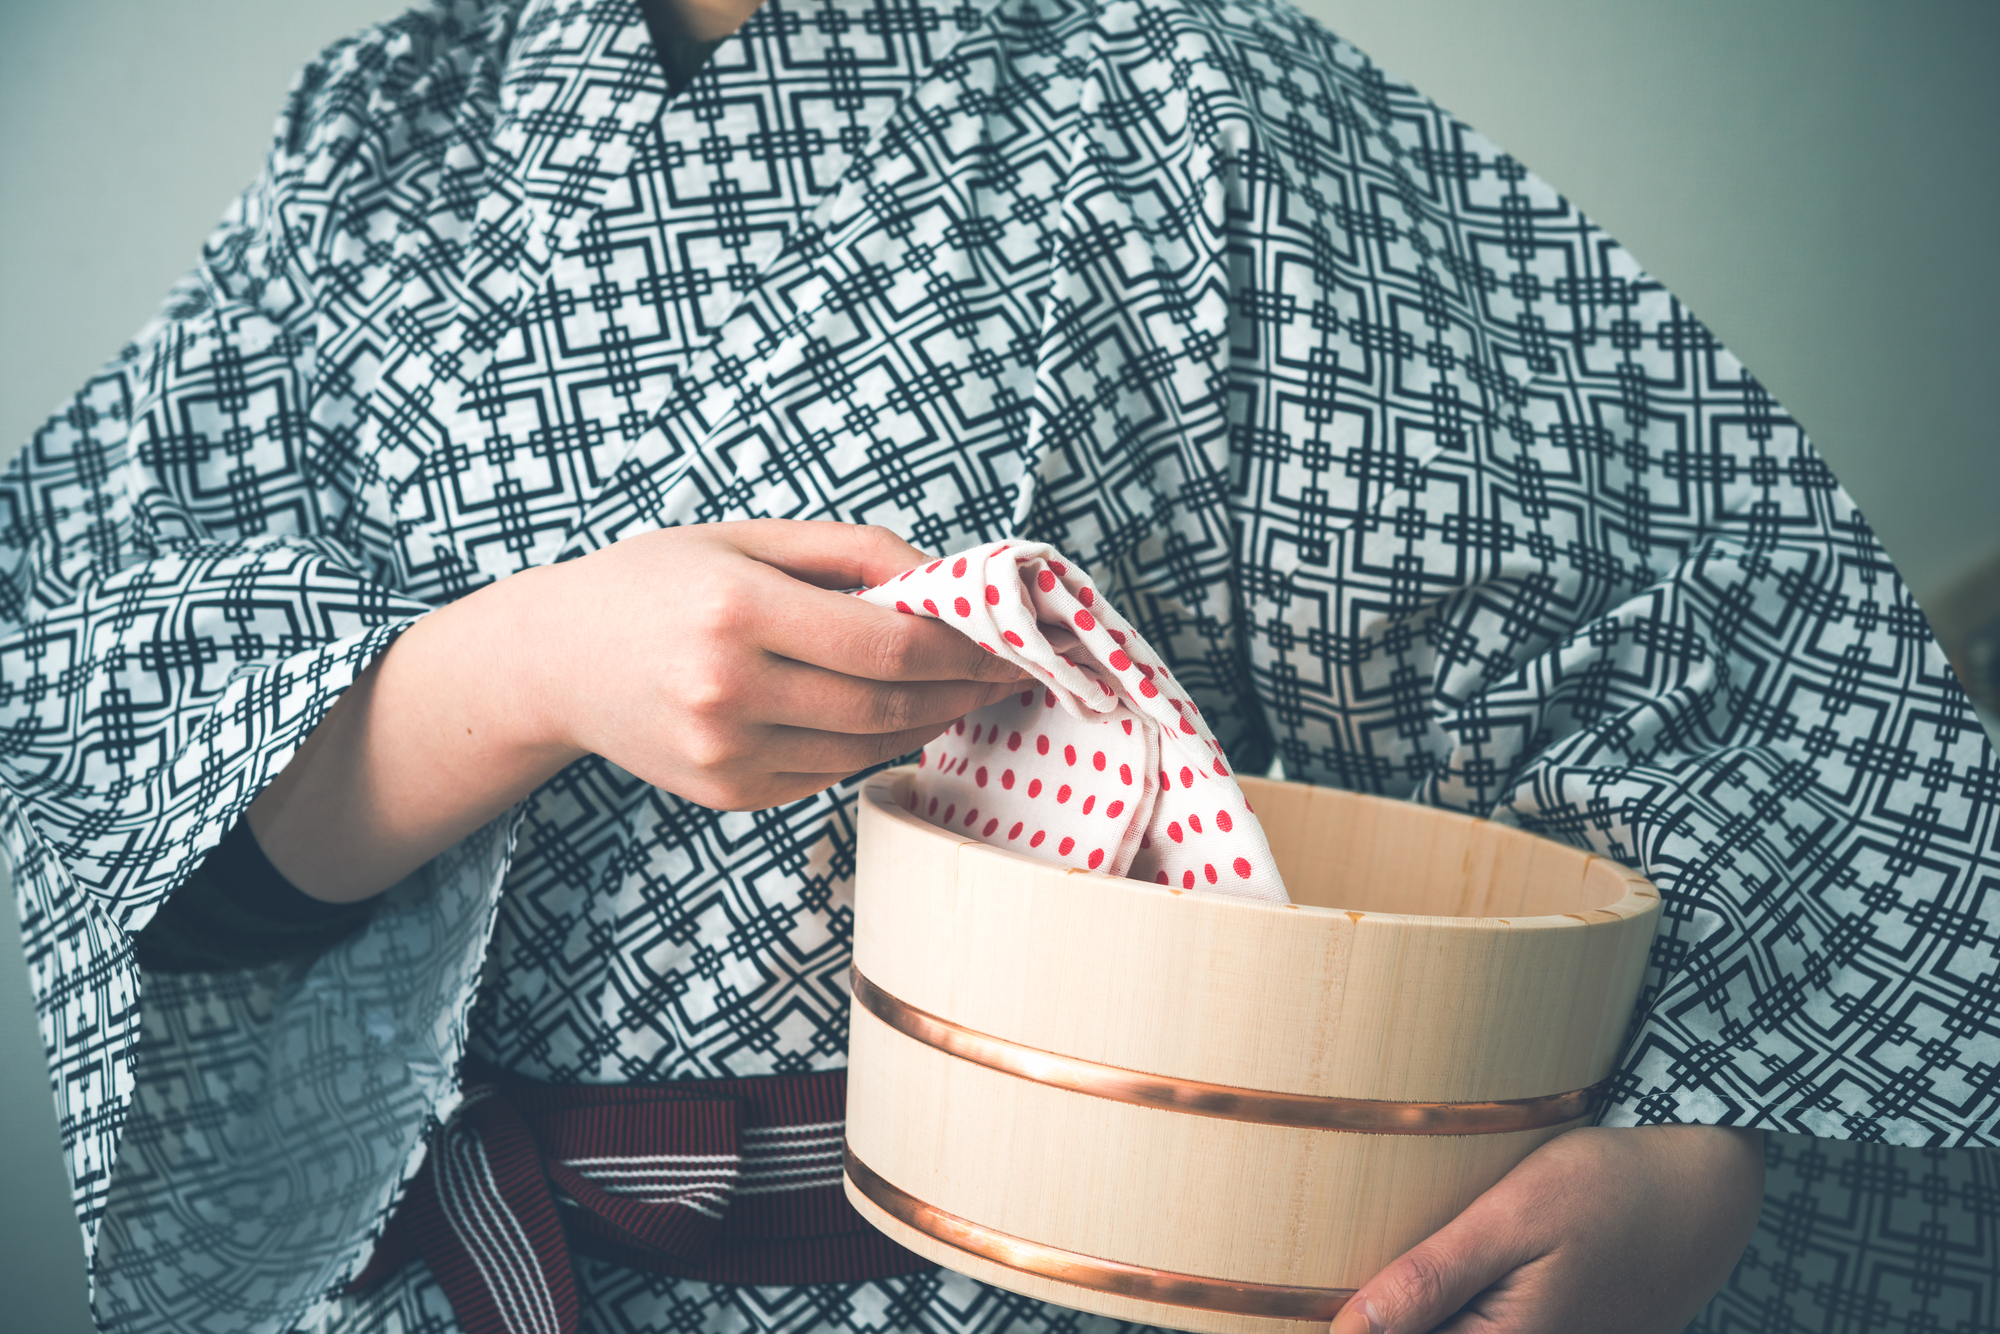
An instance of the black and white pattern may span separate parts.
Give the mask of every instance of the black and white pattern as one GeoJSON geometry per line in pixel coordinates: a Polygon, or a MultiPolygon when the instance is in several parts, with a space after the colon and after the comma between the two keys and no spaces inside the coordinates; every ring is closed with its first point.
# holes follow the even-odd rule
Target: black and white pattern
{"type": "Polygon", "coordinates": [[[743,1132],[742,1157],[735,1193],[740,1196],[775,1193],[838,1186],[843,1178],[842,1153],[844,1122],[834,1121],[795,1126],[746,1128],[743,1132]]]}
{"type": "Polygon", "coordinates": [[[834,1121],[798,1126],[748,1127],[741,1129],[739,1151],[726,1154],[667,1154],[561,1159],[561,1166],[573,1169],[605,1191],[656,1204],[679,1204],[720,1220],[734,1197],[840,1186],[842,1179],[843,1121],[834,1121]]]}
{"type": "MultiPolygon", "coordinates": [[[[1903,1145],[1992,1146],[2000,1100],[2000,766],[1903,585],[1801,431],[1671,295],[1519,163],[1275,0],[773,0],[672,100],[630,0],[443,0],[328,51],[295,85],[267,165],[154,323],[33,438],[0,487],[0,804],[100,1311],[140,1328],[273,1328],[359,1308],[323,1305],[454,1099],[460,1051],[547,1082],[620,1081],[833,1069],[844,1059],[854,783],[772,812],[710,813],[589,760],[400,890],[403,904],[303,972],[244,982],[140,978],[127,943],[368,661],[424,610],[513,571],[662,525],[762,515],[881,522],[940,552],[1012,535],[1073,551],[1187,684],[1236,766],[1489,814],[1635,865],[1660,885],[1667,914],[1607,1122],[1712,1121],[1903,1145]],[[264,1142],[285,1124],[288,1194],[267,1191],[221,1146],[264,1142]],[[352,1202],[324,1220],[291,1218],[306,1196],[352,1202]]],[[[678,1325],[684,1293],[609,1277],[628,1323],[678,1325]]],[[[919,1304],[914,1279],[878,1289],[906,1327],[986,1327],[919,1304]]],[[[843,1327],[835,1296],[794,1295],[761,1327],[843,1327]]]]}
{"type": "Polygon", "coordinates": [[[289,963],[232,972],[146,974],[132,1074],[135,1089],[118,1153],[116,1177],[95,1231],[93,1303],[100,1325],[126,1330],[288,1330],[306,1305],[342,1286],[368,1258],[379,1222],[442,1124],[450,1124],[463,1099],[456,1073],[510,848],[504,827],[491,825],[385,896],[372,919],[384,927],[342,941],[307,969],[289,963]]]}
{"type": "MultiPolygon", "coordinates": [[[[943,1270],[861,1283],[779,1287],[696,1282],[580,1259],[577,1278],[583,1294],[579,1325],[582,1334],[901,1334],[1143,1334],[1151,1328],[1041,1303],[943,1270]]],[[[441,1289],[421,1266],[413,1266],[377,1292],[338,1304],[321,1323],[300,1334],[458,1334],[459,1326],[441,1289]]]]}
{"type": "Polygon", "coordinates": [[[1757,1232],[1725,1288],[1690,1329],[1688,1334],[1984,1334],[1999,1327],[2000,1218],[2000,1154],[1773,1135],[1767,1136],[1767,1199],[1757,1232]]]}

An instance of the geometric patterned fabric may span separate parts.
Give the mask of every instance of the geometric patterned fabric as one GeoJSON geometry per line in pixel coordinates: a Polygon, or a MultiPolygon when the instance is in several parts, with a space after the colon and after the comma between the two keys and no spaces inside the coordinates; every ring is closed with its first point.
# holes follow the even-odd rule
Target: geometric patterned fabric
{"type": "MultiPolygon", "coordinates": [[[[1635,866],[1662,890],[1664,917],[1604,1121],[1734,1123],[1873,1145],[1993,1147],[2000,1125],[2000,763],[1881,548],[1801,431],[1686,309],[1543,181],[1279,0],[772,0],[673,97],[630,0],[441,0],[330,49],[296,83],[258,178],[150,326],[35,433],[0,488],[0,812],[100,1315],[135,1328],[281,1329],[353,1308],[326,1305],[455,1100],[460,1055],[556,1084],[831,1070],[844,1062],[856,780],[774,811],[713,813],[587,759],[392,893],[392,907],[307,969],[142,977],[127,940],[216,844],[357,672],[423,612],[495,579],[663,525],[770,515],[880,523],[937,552],[1015,537],[1068,551],[1160,655],[1213,729],[1231,766],[1491,816],[1635,866]]],[[[682,1295],[624,1287],[626,1323],[674,1326],[682,1295]]]]}
{"type": "MultiPolygon", "coordinates": [[[[2000,1155],[1964,1150],[1922,1149],[1774,1134],[1767,1136],[1767,1202],[1758,1229],[1728,1284],[1688,1328],[1690,1334],[1985,1334],[2000,1325],[1992,1278],[2000,1269],[2000,1229],[1994,1226],[1996,1192],[2000,1192],[2000,1155]]],[[[594,1299],[584,1312],[582,1329],[603,1334],[629,1334],[643,1327],[633,1313],[672,1306],[676,1329],[711,1334],[786,1334],[834,1330],[859,1334],[1012,1334],[1127,1334],[1141,1327],[1051,1307],[943,1271],[864,1284],[788,1289],[695,1284],[601,1265],[580,1271],[594,1299]]],[[[341,1311],[341,1334],[448,1334],[456,1328],[435,1284],[419,1270],[393,1289],[377,1292],[341,1311]]]]}
{"type": "Polygon", "coordinates": [[[1768,1134],[1766,1201],[1757,1232],[1725,1287],[1688,1334],[1986,1334],[2000,1326],[2000,1154],[1768,1134]]]}
{"type": "MultiPolygon", "coordinates": [[[[583,1258],[577,1261],[579,1285],[587,1295],[579,1325],[584,1334],[648,1334],[659,1329],[684,1334],[1141,1334],[1150,1328],[1038,1302],[945,1270],[859,1283],[782,1287],[701,1283],[583,1258]]],[[[344,1300],[320,1323],[301,1334],[458,1334],[460,1327],[441,1288],[422,1267],[402,1270],[392,1282],[359,1297],[344,1300]]]]}

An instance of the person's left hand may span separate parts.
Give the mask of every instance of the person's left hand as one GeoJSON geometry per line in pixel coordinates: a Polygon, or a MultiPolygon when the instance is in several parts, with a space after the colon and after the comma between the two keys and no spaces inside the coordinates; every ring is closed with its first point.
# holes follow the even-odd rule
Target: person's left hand
{"type": "Polygon", "coordinates": [[[1702,1126],[1578,1129],[1543,1145],[1445,1227],[1405,1253],[1360,1288],[1331,1324],[1335,1334],[1677,1334],[1722,1285],[1753,1232],[1761,1206],[1764,1174],[1761,1131],[1702,1126]]]}

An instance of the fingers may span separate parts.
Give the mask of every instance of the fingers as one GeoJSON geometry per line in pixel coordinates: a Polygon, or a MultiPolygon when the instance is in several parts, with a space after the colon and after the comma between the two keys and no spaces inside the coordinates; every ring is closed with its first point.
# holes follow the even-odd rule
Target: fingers
{"type": "Polygon", "coordinates": [[[862,681],[782,662],[779,671],[746,678],[740,690],[683,704],[675,730],[676,778],[649,775],[649,779],[707,806],[720,809],[752,809],[791,800],[851,774],[920,749],[961,717],[1014,694],[1012,684],[953,682],[890,684],[862,681]],[[787,689],[772,683],[787,678],[809,682],[806,689],[787,689]]]}
{"type": "MultiPolygon", "coordinates": [[[[1014,694],[1010,685],[954,682],[890,686],[813,671],[811,690],[763,689],[755,720],[745,718],[746,708],[726,698],[687,707],[677,732],[684,755],[697,772],[727,773],[753,771],[842,776],[920,749],[956,720],[1014,694]]],[[[807,670],[793,667],[794,676],[807,670]]]]}
{"type": "Polygon", "coordinates": [[[921,552],[884,527],[825,521],[755,520],[713,525],[713,532],[747,555],[783,571],[797,579],[829,590],[876,585],[934,557],[921,552]]]}
{"type": "Polygon", "coordinates": [[[1021,672],[954,630],[928,618],[901,615],[831,590],[879,583],[931,558],[882,527],[818,521],[758,520],[712,526],[708,533],[756,563],[732,570],[731,599],[753,608],[760,643],[767,651],[849,676],[879,681],[1022,680],[1021,672]]]}
{"type": "Polygon", "coordinates": [[[528,708],[545,714],[544,729],[574,749],[602,754],[656,785],[713,808],[748,809],[800,799],[840,778],[919,748],[953,721],[1017,690],[1024,674],[945,624],[888,610],[834,590],[883,581],[930,558],[884,529],[838,523],[761,520],[657,530],[626,539],[539,578],[533,587],[554,589],[581,630],[558,641],[538,679],[521,692],[528,708]]]}
{"type": "Polygon", "coordinates": [[[1476,1205],[1435,1234],[1403,1254],[1365,1284],[1333,1320],[1330,1334],[1425,1334],[1443,1324],[1475,1297],[1535,1256],[1534,1248],[1522,1244],[1516,1229],[1489,1226],[1493,1221],[1476,1205]]]}
{"type": "Polygon", "coordinates": [[[714,768],[686,783],[674,784],[670,790],[711,809],[738,810],[764,809],[802,799],[860,771],[919,749],[945,729],[936,726],[897,733],[860,736],[821,732],[803,728],[773,728],[756,748],[756,763],[714,768]]]}
{"type": "Polygon", "coordinates": [[[835,734],[866,735],[887,734],[946,725],[1015,694],[1019,682],[936,681],[879,682],[796,663],[778,663],[761,712],[768,723],[835,734]]]}
{"type": "Polygon", "coordinates": [[[760,642],[767,651],[849,677],[881,682],[942,681],[1020,682],[1025,676],[1018,669],[940,621],[888,610],[851,596],[807,586],[782,571],[766,567],[752,576],[752,594],[759,610],[760,642]]]}
{"type": "Polygon", "coordinates": [[[944,724],[892,733],[855,735],[802,728],[774,728],[768,735],[762,758],[769,759],[777,777],[790,778],[818,777],[827,783],[918,750],[945,730],[944,724]]]}

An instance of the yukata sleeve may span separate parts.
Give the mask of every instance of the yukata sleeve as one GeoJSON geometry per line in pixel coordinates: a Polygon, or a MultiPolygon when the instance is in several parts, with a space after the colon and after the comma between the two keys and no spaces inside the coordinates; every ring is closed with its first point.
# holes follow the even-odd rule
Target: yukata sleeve
{"type": "Polygon", "coordinates": [[[1689,310],[1558,192],[1448,113],[1298,15],[1262,11],[1258,24],[1233,30],[1227,60],[1247,128],[1234,186],[1231,517],[1241,558],[1233,604],[1255,694],[1237,762],[1261,759],[1260,723],[1291,778],[1400,796],[1504,820],[1613,858],[1653,878],[1665,905],[1633,1031],[1603,1116],[1607,1123],[1708,1122],[1912,1145],[1993,1145],[2000,1136],[2000,762],[1909,591],[1803,431],[1689,310]]]}
{"type": "Polygon", "coordinates": [[[1350,566],[1374,587],[1382,615],[1355,659],[1354,689],[1408,738],[1404,772],[1418,798],[1510,821],[1634,866],[1658,885],[1665,906],[1633,1032],[1603,1115],[1604,1123],[1704,1122],[1912,1145],[1993,1146],[2000,1132],[2000,761],[1916,604],[1869,527],[1802,430],[1678,300],[1557,194],[1469,131],[1455,126],[1457,158],[1432,160],[1455,216],[1439,230],[1460,263],[1463,325],[1473,370],[1428,416],[1456,433],[1345,535],[1350,566]]]}
{"type": "MultiPolygon", "coordinates": [[[[1605,1125],[1706,1122],[1911,1145],[1993,1146],[2000,1137],[2000,994],[1995,987],[2000,928],[2000,761],[1912,598],[1864,521],[1802,434],[1720,348],[1710,348],[1703,372],[1733,383],[1698,449],[1656,457],[1650,484],[1569,492],[1565,562],[1605,569],[1634,555],[1622,532],[1700,490],[1715,504],[1707,519],[1628,566],[1630,583],[1564,626],[1565,596],[1589,581],[1519,568],[1458,593],[1435,621],[1433,721],[1444,742],[1423,793],[1602,853],[1644,872],[1661,888],[1664,912],[1631,1037],[1602,1118],[1605,1125]]],[[[1533,482],[1521,468],[1491,478],[1499,492],[1533,482]]],[[[1550,471],[1576,460],[1543,455],[1550,471]]]]}
{"type": "Polygon", "coordinates": [[[213,848],[344,690],[427,607],[398,593],[337,542],[284,529],[271,510],[285,489],[249,475],[300,465],[297,350],[250,310],[198,301],[158,325],[34,435],[0,486],[8,576],[0,644],[0,819],[14,873],[28,962],[100,1323],[145,1313],[190,1317],[168,1327],[284,1328],[358,1264],[431,1125],[455,1095],[454,1070],[512,837],[508,820],[480,831],[390,892],[366,929],[304,966],[142,976],[130,939],[213,848]],[[238,528],[267,528],[220,538],[161,484],[160,464],[178,451],[214,448],[215,504],[233,506],[238,528]]]}
{"type": "Polygon", "coordinates": [[[451,144],[419,133],[452,88],[478,109],[481,14],[439,5],[336,47],[297,82],[264,175],[229,212],[196,271],[173,291],[160,317],[33,434],[0,485],[0,813],[99,1323],[165,1328],[289,1329],[357,1267],[401,1183],[421,1158],[423,1136],[456,1098],[455,1067],[512,838],[511,816],[477,832],[388,893],[366,928],[313,961],[209,973],[144,974],[131,940],[219,842],[345,690],[429,605],[404,593],[378,539],[380,499],[360,447],[353,398],[323,364],[315,289],[342,272],[303,250],[321,235],[290,195],[310,186],[332,209],[390,142],[416,167],[451,144]]]}
{"type": "Polygon", "coordinates": [[[1487,393],[1465,384],[1457,449],[1439,449],[1400,495],[1356,527],[1355,547],[1402,564],[1406,590],[1444,579],[1403,624],[1417,639],[1362,669],[1378,692],[1402,661],[1422,685],[1419,797],[1504,819],[1635,866],[1660,888],[1664,908],[1632,1034],[1603,1114],[1604,1124],[1711,1123],[1910,1145],[1994,1146],[2000,1131],[2000,760],[1906,584],[1803,430],[1680,301],[1555,191],[1459,126],[1456,238],[1462,274],[1491,273],[1467,305],[1487,393]]]}
{"type": "Polygon", "coordinates": [[[105,1196],[116,1137],[129,1102],[139,991],[129,939],[200,862],[358,673],[424,608],[389,591],[335,543],[283,529],[278,508],[287,498],[260,484],[259,472],[298,467],[304,429],[295,346],[271,322],[189,285],[159,322],[34,433],[0,485],[0,731],[0,807],[73,1182],[87,1230],[105,1196]],[[214,451],[214,501],[234,506],[239,534],[219,540],[162,478],[163,468],[197,451],[214,451]]]}

